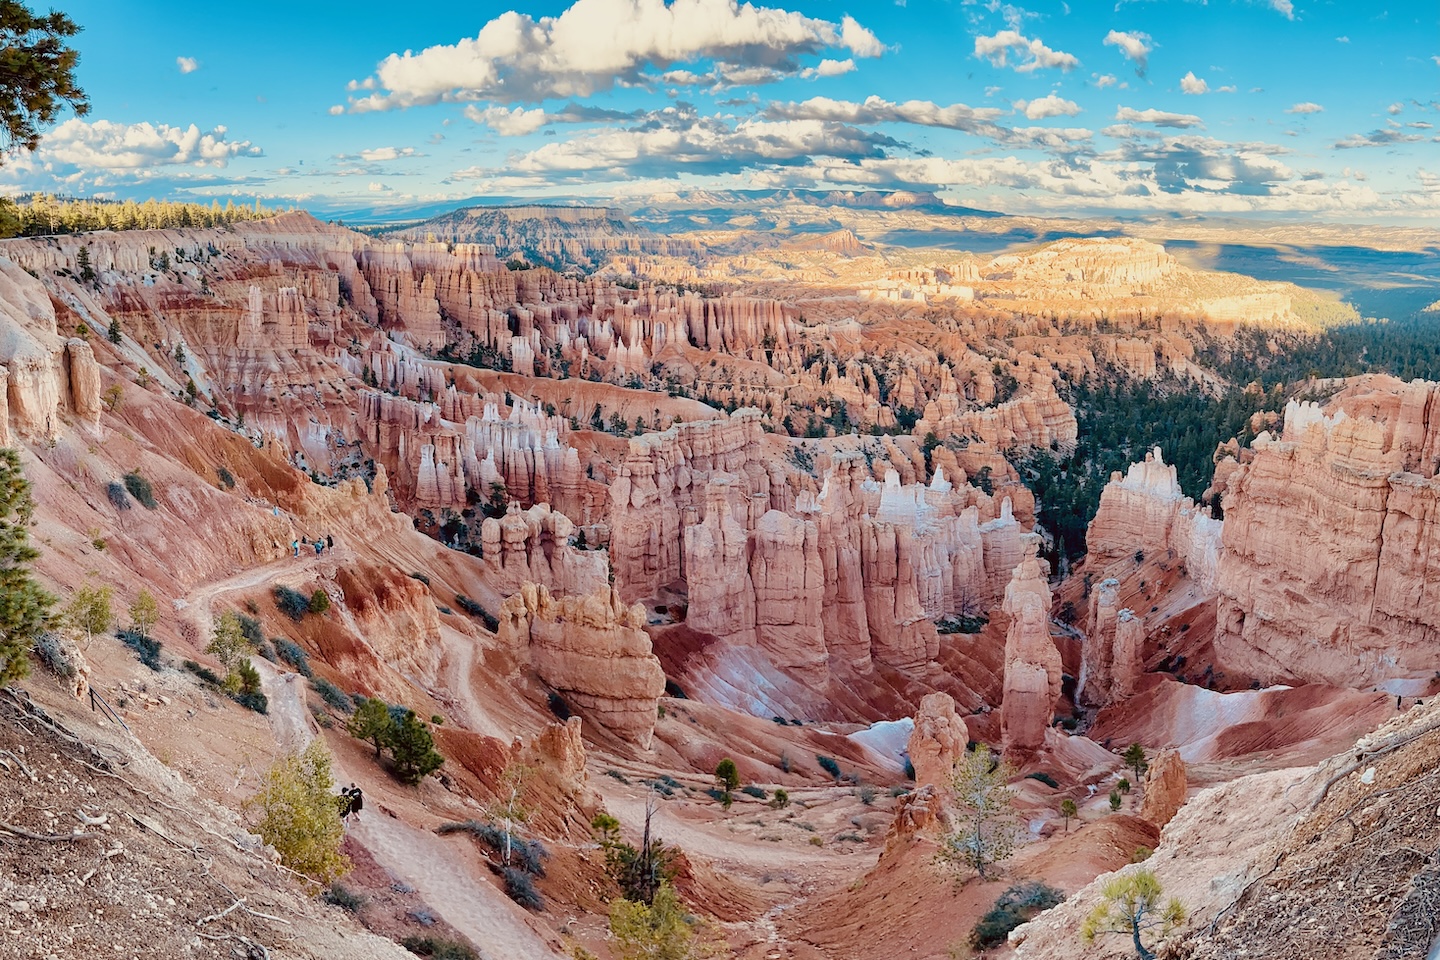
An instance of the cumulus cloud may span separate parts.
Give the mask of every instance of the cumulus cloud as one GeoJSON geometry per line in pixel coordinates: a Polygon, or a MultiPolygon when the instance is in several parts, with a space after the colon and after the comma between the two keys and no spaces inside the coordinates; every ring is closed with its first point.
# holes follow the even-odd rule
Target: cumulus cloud
{"type": "Polygon", "coordinates": [[[182,74],[188,74],[197,71],[200,66],[199,62],[196,58],[184,56],[177,56],[176,61],[177,67],[182,74]]]}
{"type": "Polygon", "coordinates": [[[1051,49],[1038,38],[1029,39],[1014,29],[1000,31],[993,36],[979,36],[975,38],[974,57],[987,59],[997,67],[1012,66],[1017,72],[1026,73],[1043,68],[1057,68],[1066,72],[1080,65],[1079,59],[1068,53],[1051,49]],[[1015,54],[1013,64],[1010,56],[1015,54]]]}
{"type": "Polygon", "coordinates": [[[1391,126],[1382,129],[1378,129],[1367,134],[1355,134],[1336,142],[1334,146],[1339,149],[1352,149],[1370,147],[1382,147],[1421,141],[1426,138],[1421,135],[1404,133],[1402,128],[1391,126]]]}
{"type": "Polygon", "coordinates": [[[1121,123],[1143,123],[1160,127],[1183,128],[1200,127],[1204,125],[1202,119],[1195,115],[1175,113],[1152,109],[1138,110],[1127,107],[1120,107],[1114,118],[1121,123]]]}
{"type": "Polygon", "coordinates": [[[389,161],[405,158],[416,158],[426,156],[412,147],[399,148],[391,146],[361,150],[358,154],[353,155],[343,154],[336,155],[336,159],[342,161],[363,161],[369,163],[389,161]]]}
{"type": "Polygon", "coordinates": [[[1140,32],[1124,32],[1111,29],[1103,40],[1103,44],[1117,47],[1124,56],[1135,63],[1137,74],[1143,77],[1148,67],[1148,55],[1153,49],[1152,38],[1147,34],[1140,32]]]}
{"type": "Polygon", "coordinates": [[[1095,75],[1095,84],[1098,89],[1103,89],[1115,85],[1118,81],[1116,76],[1108,74],[1095,75]]]}
{"type": "Polygon", "coordinates": [[[46,163],[70,165],[83,169],[112,171],[137,170],[169,165],[205,165],[223,168],[232,158],[262,156],[264,151],[247,140],[235,141],[227,139],[228,129],[222,125],[203,132],[193,123],[186,127],[148,123],[126,124],[103,120],[89,122],[72,118],[58,126],[42,142],[38,155],[39,160],[46,163]]]}
{"type": "Polygon", "coordinates": [[[1181,78],[1180,83],[1182,93],[1190,95],[1201,95],[1209,92],[1209,87],[1207,81],[1201,78],[1197,78],[1192,71],[1181,78]]]}
{"type": "Polygon", "coordinates": [[[1269,0],[1269,6],[1274,10],[1290,20],[1294,20],[1294,9],[1292,0],[1269,0]]]}
{"type": "MultiPolygon", "coordinates": [[[[577,0],[558,16],[538,18],[510,10],[485,24],[475,38],[387,56],[370,78],[350,84],[352,92],[369,91],[368,95],[350,98],[350,110],[361,112],[444,102],[537,103],[546,99],[587,96],[619,86],[642,85],[655,80],[646,70],[666,70],[678,64],[712,63],[729,66],[732,79],[741,80],[749,70],[762,81],[802,73],[800,58],[839,49],[861,58],[879,57],[886,49],[873,33],[847,14],[837,23],[781,9],[726,0],[577,0]]],[[[674,73],[662,81],[676,85],[688,78],[674,73]]],[[[688,77],[698,84],[709,74],[701,70],[688,77]]]]}
{"type": "Polygon", "coordinates": [[[472,168],[451,174],[453,180],[491,180],[513,175],[546,183],[578,183],[605,180],[625,180],[733,173],[753,167],[807,163],[818,157],[875,158],[887,156],[890,148],[904,146],[890,137],[842,123],[813,119],[777,120],[754,118],[732,124],[720,118],[698,116],[691,105],[681,104],[647,115],[643,123],[627,128],[600,128],[569,140],[549,143],[527,153],[509,158],[503,168],[472,168]]]}
{"type": "Polygon", "coordinates": [[[1284,111],[1291,114],[1302,115],[1314,114],[1323,112],[1324,107],[1313,102],[1299,102],[1284,111]]]}
{"type": "Polygon", "coordinates": [[[465,116],[475,122],[488,126],[502,136],[519,136],[535,132],[545,127],[565,123],[598,123],[633,120],[644,115],[644,111],[618,111],[592,107],[585,107],[572,103],[557,111],[547,111],[542,108],[527,109],[520,107],[507,108],[493,106],[482,108],[476,105],[470,105],[465,108],[465,116]]]}
{"type": "Polygon", "coordinates": [[[1387,107],[1387,112],[1391,115],[1397,115],[1403,111],[1404,107],[1403,103],[1399,102],[1394,102],[1387,107]]]}
{"type": "MultiPolygon", "coordinates": [[[[1003,112],[993,108],[973,108],[964,104],[941,106],[929,101],[915,100],[898,103],[871,96],[861,103],[818,97],[799,103],[774,103],[764,112],[767,120],[814,120],[863,126],[884,123],[902,123],[958,130],[987,138],[1006,146],[1045,149],[1061,152],[1077,150],[1093,135],[1087,130],[1036,127],[1013,129],[995,122],[1003,112]]],[[[1058,103],[1069,103],[1057,97],[1058,103]]]]}
{"type": "Polygon", "coordinates": [[[1023,113],[1029,120],[1036,120],[1059,116],[1074,116],[1081,112],[1079,105],[1072,101],[1060,97],[1054,94],[1050,94],[1045,97],[1029,101],[1020,100],[1015,103],[1015,108],[1023,113]]]}

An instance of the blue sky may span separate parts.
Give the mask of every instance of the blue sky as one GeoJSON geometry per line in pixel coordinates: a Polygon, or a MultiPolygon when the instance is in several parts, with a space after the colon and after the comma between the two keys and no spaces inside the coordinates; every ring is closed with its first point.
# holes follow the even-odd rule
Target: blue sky
{"type": "Polygon", "coordinates": [[[1341,0],[1139,0],[1014,5],[976,0],[797,1],[765,6],[716,0],[575,0],[520,6],[251,0],[245,4],[56,0],[82,26],[80,79],[93,101],[90,116],[58,125],[35,155],[11,160],[0,173],[0,188],[122,197],[261,197],[331,212],[485,196],[643,197],[694,188],[932,189],[949,201],[1017,213],[1154,215],[1197,214],[1416,222],[1440,215],[1440,4],[1430,0],[1372,4],[1341,0]]]}

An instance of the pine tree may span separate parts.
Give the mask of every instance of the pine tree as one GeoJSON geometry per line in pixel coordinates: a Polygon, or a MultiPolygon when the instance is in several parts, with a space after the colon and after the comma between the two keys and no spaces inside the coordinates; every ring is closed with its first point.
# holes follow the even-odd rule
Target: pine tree
{"type": "Polygon", "coordinates": [[[108,338],[112,344],[120,344],[122,341],[122,334],[118,318],[112,318],[108,331],[108,338]]]}
{"type": "Polygon", "coordinates": [[[109,585],[99,587],[81,586],[75,590],[63,612],[66,623],[74,629],[85,631],[88,643],[93,640],[94,635],[108,632],[114,620],[112,609],[113,590],[109,585]]]}
{"type": "Polygon", "coordinates": [[[434,748],[433,738],[428,725],[417,717],[414,711],[407,709],[391,731],[389,747],[397,776],[404,782],[413,785],[418,783],[444,763],[444,759],[434,748]]]}
{"type": "Polygon", "coordinates": [[[0,47],[4,52],[4,66],[0,73],[0,153],[9,155],[22,151],[33,151],[39,145],[42,127],[53,122],[67,104],[78,117],[88,113],[89,103],[83,90],[74,82],[74,70],[78,61],[78,53],[63,42],[79,32],[80,28],[64,14],[53,11],[38,17],[24,5],[14,0],[0,0],[0,47]]]}
{"type": "Polygon", "coordinates": [[[987,868],[1007,858],[1013,852],[1018,828],[1013,807],[1016,792],[1006,785],[1014,773],[1009,765],[995,758],[988,748],[982,746],[966,753],[956,765],[949,784],[956,812],[954,829],[940,838],[941,844],[936,860],[956,873],[956,880],[962,879],[963,870],[972,869],[983,879],[988,879],[987,868]]]}
{"type": "Polygon", "coordinates": [[[374,747],[376,760],[380,759],[382,748],[388,744],[395,722],[388,705],[378,697],[370,697],[360,704],[347,723],[347,728],[352,737],[370,741],[374,747]]]}
{"type": "Polygon", "coordinates": [[[23,677],[29,668],[26,655],[37,636],[50,625],[55,598],[40,588],[31,576],[30,563],[40,555],[29,543],[27,528],[33,514],[33,502],[28,481],[24,477],[19,455],[15,449],[0,449],[0,686],[23,677]]]}

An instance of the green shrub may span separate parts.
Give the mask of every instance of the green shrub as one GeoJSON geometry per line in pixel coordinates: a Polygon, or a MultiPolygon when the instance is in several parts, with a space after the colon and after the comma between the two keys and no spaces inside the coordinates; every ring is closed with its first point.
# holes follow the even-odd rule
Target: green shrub
{"type": "Polygon", "coordinates": [[[265,640],[260,621],[256,618],[237,612],[236,615],[239,622],[242,634],[247,642],[258,648],[265,640]]]}
{"type": "Polygon", "coordinates": [[[206,683],[217,688],[223,687],[223,680],[213,671],[195,661],[186,659],[183,663],[184,668],[194,674],[200,679],[206,683]]]}
{"type": "Polygon", "coordinates": [[[790,799],[788,791],[783,788],[777,787],[774,792],[773,800],[771,801],[772,805],[778,809],[783,809],[789,805],[790,799]]]}
{"type": "Polygon", "coordinates": [[[301,674],[307,678],[313,678],[313,672],[308,662],[308,656],[302,648],[292,641],[284,638],[277,637],[271,639],[280,658],[294,668],[301,674]]]}
{"type": "Polygon", "coordinates": [[[479,603],[464,595],[457,594],[455,598],[456,605],[468,614],[481,619],[487,629],[493,632],[498,629],[499,623],[498,618],[490,613],[479,603]]]}
{"type": "Polygon", "coordinates": [[[323,678],[311,678],[311,686],[329,706],[347,715],[355,713],[355,705],[353,699],[333,684],[323,678]]]}
{"type": "Polygon", "coordinates": [[[366,898],[350,890],[339,883],[335,883],[322,895],[322,899],[326,902],[339,907],[351,913],[357,913],[365,906],[366,898]]]}
{"type": "Polygon", "coordinates": [[[841,772],[838,762],[833,758],[822,755],[816,755],[817,762],[822,769],[838,782],[841,776],[841,772]]]}
{"type": "Polygon", "coordinates": [[[414,571],[409,574],[410,577],[422,583],[428,587],[430,584],[430,578],[422,572],[414,571]]]}
{"type": "Polygon", "coordinates": [[[276,585],[273,589],[273,593],[278,609],[293,621],[298,622],[310,611],[311,598],[300,592],[282,585],[276,585]]]}
{"type": "Polygon", "coordinates": [[[478,954],[467,943],[430,936],[408,936],[401,940],[401,945],[413,954],[433,960],[480,960],[478,954]]]}
{"type": "Polygon", "coordinates": [[[528,910],[539,911],[543,910],[544,905],[543,900],[534,886],[530,876],[527,872],[513,867],[503,867],[500,872],[504,880],[506,892],[511,899],[528,910]]]}
{"type": "Polygon", "coordinates": [[[107,496],[113,507],[118,511],[123,511],[131,509],[131,502],[124,485],[117,481],[112,481],[107,486],[107,496]]]}
{"type": "Polygon", "coordinates": [[[1062,902],[1064,898],[1060,891],[1036,881],[1028,881],[1009,888],[999,896],[990,910],[976,923],[969,938],[970,946],[977,950],[986,950],[1003,944],[1012,930],[1062,902]]]}
{"type": "Polygon", "coordinates": [[[140,662],[154,671],[160,672],[163,668],[159,658],[162,647],[161,642],[134,629],[123,629],[116,632],[117,638],[136,653],[140,662]]]}
{"type": "Polygon", "coordinates": [[[249,693],[241,691],[231,695],[231,699],[241,706],[263,715],[268,713],[268,698],[261,692],[253,692],[249,693]]]}
{"type": "Polygon", "coordinates": [[[976,634],[982,631],[989,621],[987,616],[955,615],[947,615],[935,619],[936,631],[940,635],[963,634],[976,634]]]}
{"type": "Polygon", "coordinates": [[[73,677],[78,670],[60,646],[58,635],[47,631],[36,637],[33,649],[35,654],[52,673],[63,678],[73,677]]]}
{"type": "Polygon", "coordinates": [[[319,615],[324,613],[330,609],[331,605],[331,601],[327,593],[321,589],[316,589],[312,594],[308,603],[308,611],[313,614],[319,615]]]}
{"type": "Polygon", "coordinates": [[[148,509],[153,510],[159,506],[155,498],[151,483],[137,471],[129,471],[123,477],[124,486],[133,497],[148,509]]]}
{"type": "Polygon", "coordinates": [[[877,795],[877,790],[873,785],[862,783],[856,789],[855,794],[865,806],[872,805],[877,795]]]}

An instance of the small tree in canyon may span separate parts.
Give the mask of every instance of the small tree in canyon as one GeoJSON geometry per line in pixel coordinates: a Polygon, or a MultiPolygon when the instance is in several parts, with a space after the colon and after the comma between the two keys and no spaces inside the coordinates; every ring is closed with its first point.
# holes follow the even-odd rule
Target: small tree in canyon
{"type": "Polygon", "coordinates": [[[1158,928],[1160,940],[1169,935],[1186,919],[1186,909],[1174,896],[1161,906],[1162,886],[1152,870],[1141,870],[1134,873],[1118,876],[1106,882],[1102,888],[1102,900],[1086,918],[1081,928],[1081,937],[1087,943],[1093,943],[1098,936],[1108,934],[1130,936],[1136,957],[1140,960],[1155,960],[1154,943],[1147,946],[1145,940],[1158,928]]]}
{"type": "Polygon", "coordinates": [[[963,882],[972,870],[983,880],[991,879],[990,868],[1008,858],[1015,847],[1018,827],[1014,810],[1015,791],[1006,785],[1015,773],[1010,766],[992,754],[988,747],[980,746],[965,754],[955,765],[949,784],[955,811],[954,828],[940,838],[940,849],[935,860],[953,873],[957,882],[963,882]]]}

